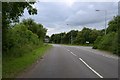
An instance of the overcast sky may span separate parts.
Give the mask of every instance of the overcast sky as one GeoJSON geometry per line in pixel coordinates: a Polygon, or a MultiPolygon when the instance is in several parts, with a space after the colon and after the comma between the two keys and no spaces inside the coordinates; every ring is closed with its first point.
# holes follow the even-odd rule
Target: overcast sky
{"type": "Polygon", "coordinates": [[[39,2],[35,3],[33,7],[36,7],[38,11],[38,13],[39,14],[30,16],[26,10],[25,9],[24,16],[20,19],[26,18],[30,18],[34,19],[37,23],[40,23],[44,25],[44,27],[48,29],[47,34],[49,36],[53,34],[63,32],[67,32],[73,29],[76,30],[80,30],[84,27],[86,27],[94,29],[103,29],[105,26],[105,9],[107,12],[107,22],[111,20],[112,18],[118,14],[118,3],[116,2],[75,2],[71,0],[65,0],[61,2],[39,2]],[[94,11],[97,10],[97,9],[102,10],[98,12],[94,11]]]}

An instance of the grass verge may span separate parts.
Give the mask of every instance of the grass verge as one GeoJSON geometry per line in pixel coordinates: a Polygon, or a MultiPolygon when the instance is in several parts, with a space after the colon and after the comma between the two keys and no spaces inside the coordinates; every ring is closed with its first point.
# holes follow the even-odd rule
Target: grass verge
{"type": "Polygon", "coordinates": [[[93,44],[86,44],[80,45],[82,44],[61,44],[63,45],[74,46],[93,46],[93,44]]]}
{"type": "Polygon", "coordinates": [[[35,50],[30,53],[24,55],[24,56],[16,58],[3,59],[3,64],[2,77],[5,78],[15,78],[15,76],[18,76],[16,75],[30,66],[37,60],[41,57],[42,57],[45,52],[46,51],[53,46],[49,45],[45,45],[35,50]]]}

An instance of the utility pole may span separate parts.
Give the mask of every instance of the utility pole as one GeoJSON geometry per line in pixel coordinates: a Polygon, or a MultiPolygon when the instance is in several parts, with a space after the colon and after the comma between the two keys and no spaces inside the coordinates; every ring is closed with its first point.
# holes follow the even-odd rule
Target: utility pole
{"type": "Polygon", "coordinates": [[[105,36],[106,34],[106,19],[107,11],[105,9],[105,36]]]}
{"type": "Polygon", "coordinates": [[[60,43],[62,44],[62,32],[61,34],[60,37],[61,35],[61,39],[60,43]]]}
{"type": "MultiPolygon", "coordinates": [[[[70,41],[71,39],[71,45],[73,42],[72,31],[71,29],[71,36],[70,41]]],[[[69,25],[68,23],[67,25],[69,25]]]]}
{"type": "Polygon", "coordinates": [[[98,11],[104,11],[105,15],[105,36],[106,34],[106,22],[107,24],[106,20],[107,14],[107,10],[95,10],[98,11]]]}
{"type": "Polygon", "coordinates": [[[71,31],[71,45],[72,43],[73,38],[72,35],[72,29],[71,31]]]}

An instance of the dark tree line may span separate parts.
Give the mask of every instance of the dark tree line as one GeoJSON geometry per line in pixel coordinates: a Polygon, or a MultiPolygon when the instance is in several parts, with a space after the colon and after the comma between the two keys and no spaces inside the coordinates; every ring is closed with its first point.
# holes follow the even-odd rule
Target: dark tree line
{"type": "Polygon", "coordinates": [[[78,30],[71,30],[71,31],[67,33],[63,32],[65,33],[55,34],[53,34],[50,39],[51,44],[52,43],[63,44],[71,44],[71,40],[72,38],[72,43],[74,43],[76,37],[78,32],[78,30]]]}
{"type": "Polygon", "coordinates": [[[85,27],[80,31],[76,30],[72,30],[67,33],[65,33],[53,34],[51,37],[50,42],[54,43],[63,44],[86,44],[86,41],[90,43],[91,44],[93,44],[96,39],[99,35],[103,35],[103,32],[99,30],[86,28],[85,27]]]}

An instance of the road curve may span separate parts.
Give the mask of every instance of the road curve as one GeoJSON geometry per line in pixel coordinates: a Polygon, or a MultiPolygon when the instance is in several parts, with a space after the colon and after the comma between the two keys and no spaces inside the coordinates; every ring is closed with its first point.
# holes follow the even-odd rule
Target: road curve
{"type": "Polygon", "coordinates": [[[33,68],[19,76],[19,78],[118,78],[118,58],[117,56],[109,55],[111,54],[106,54],[106,52],[95,50],[94,51],[91,47],[73,46],[69,46],[53,44],[53,48],[50,49],[43,57],[43,59],[38,62],[33,68]]]}

